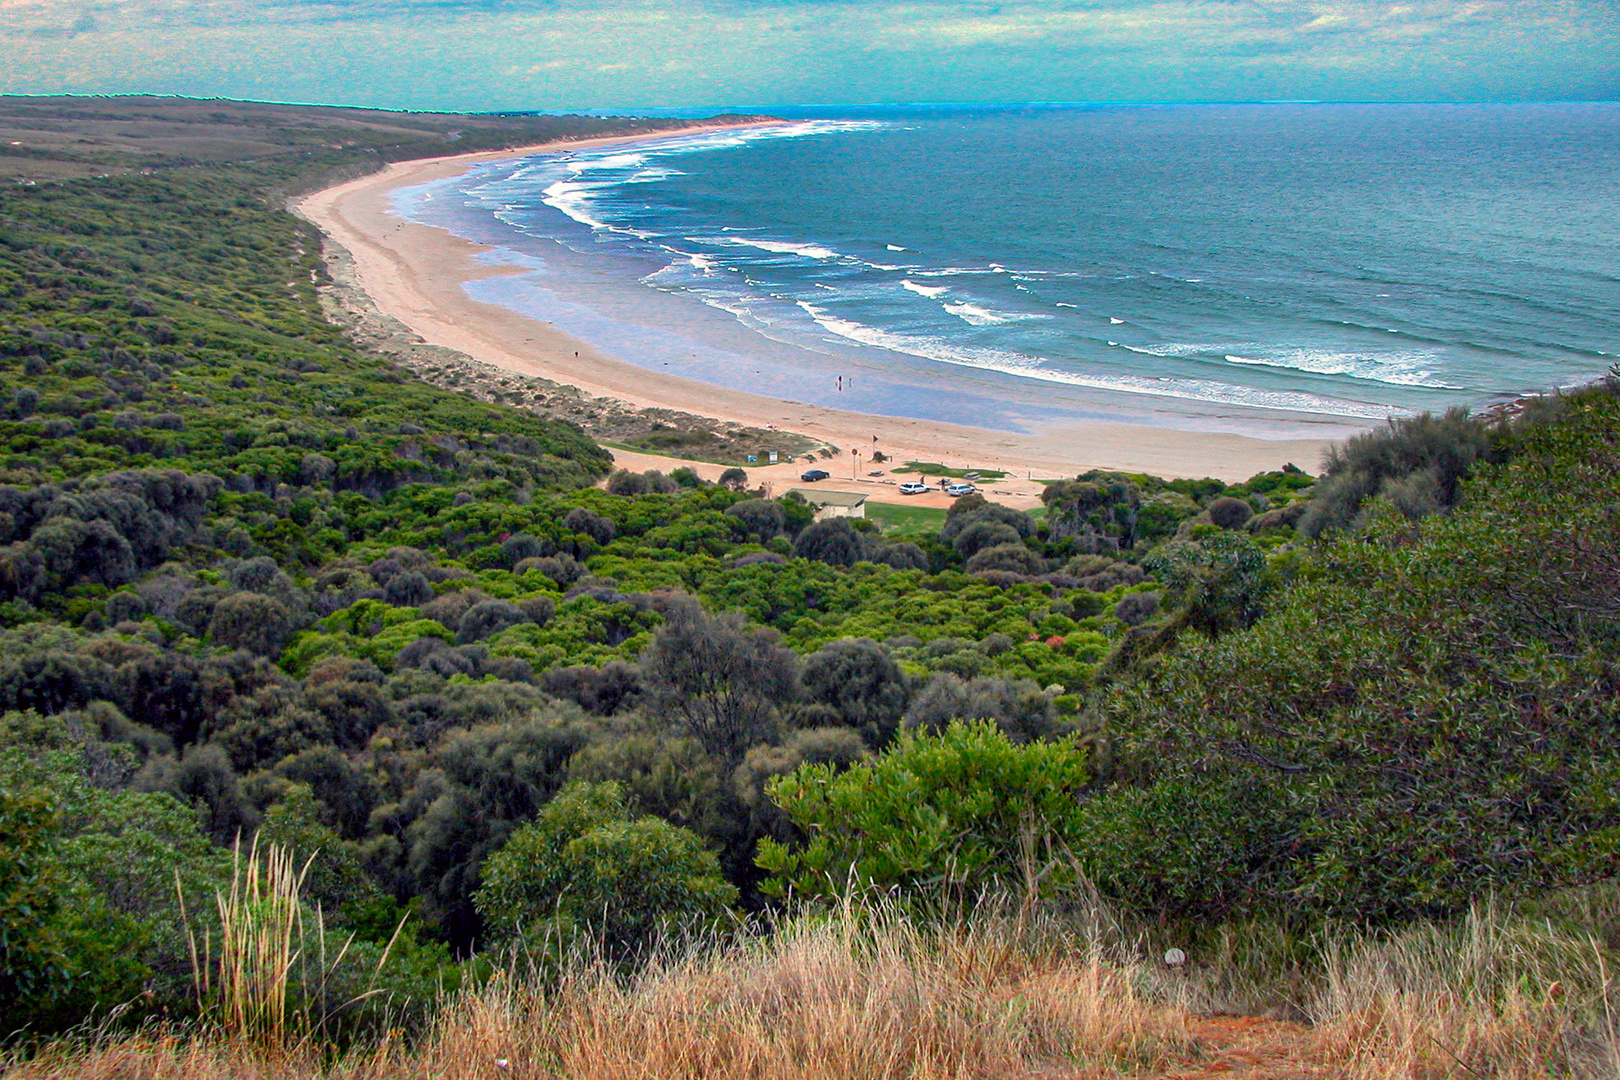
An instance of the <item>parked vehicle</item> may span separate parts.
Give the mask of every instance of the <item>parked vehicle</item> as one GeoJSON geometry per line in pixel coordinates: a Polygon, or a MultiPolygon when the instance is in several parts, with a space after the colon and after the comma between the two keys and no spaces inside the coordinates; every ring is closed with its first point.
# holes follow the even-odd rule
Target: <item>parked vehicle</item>
{"type": "Polygon", "coordinates": [[[948,495],[954,498],[970,494],[977,490],[973,484],[969,483],[954,483],[947,486],[945,490],[948,495]]]}
{"type": "Polygon", "coordinates": [[[912,481],[903,483],[899,487],[899,492],[905,495],[922,494],[930,490],[926,483],[912,481]]]}
{"type": "Polygon", "coordinates": [[[830,473],[824,470],[818,469],[812,469],[805,472],[801,475],[801,481],[806,482],[814,482],[829,478],[830,473]]]}

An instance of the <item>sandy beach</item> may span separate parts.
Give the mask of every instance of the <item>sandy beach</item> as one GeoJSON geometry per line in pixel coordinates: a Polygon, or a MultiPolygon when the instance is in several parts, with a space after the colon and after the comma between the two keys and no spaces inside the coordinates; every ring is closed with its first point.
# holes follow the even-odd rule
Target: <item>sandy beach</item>
{"type": "MultiPolygon", "coordinates": [[[[670,408],[720,421],[797,432],[844,449],[846,455],[823,466],[846,485],[854,475],[875,500],[898,501],[891,478],[869,478],[865,456],[856,466],[847,449],[876,447],[895,461],[915,460],[1008,472],[1009,480],[997,485],[997,499],[1018,503],[1033,502],[1040,487],[1029,480],[1073,475],[1095,467],[1175,477],[1215,477],[1232,482],[1292,462],[1314,472],[1328,439],[1269,440],[1224,433],[1194,432],[1120,423],[1079,422],[1028,434],[896,417],[874,416],[773,399],[656,372],[626,363],[535,319],[469,298],[463,283],[523,271],[476,260],[486,248],[437,228],[407,222],[391,210],[393,191],[453,176],[479,164],[553,150],[668,137],[669,131],[655,136],[579,141],[397,163],[379,172],[317,192],[301,200],[295,208],[352,255],[357,282],[381,312],[399,321],[428,344],[449,349],[516,375],[548,379],[639,408],[670,408]]],[[[803,464],[749,470],[781,491],[795,482],[803,464]]],[[[692,463],[615,451],[623,466],[640,469],[692,463]]],[[[718,474],[720,466],[695,465],[701,475],[718,474]]],[[[929,495],[916,497],[928,504],[946,497],[929,495]]]]}

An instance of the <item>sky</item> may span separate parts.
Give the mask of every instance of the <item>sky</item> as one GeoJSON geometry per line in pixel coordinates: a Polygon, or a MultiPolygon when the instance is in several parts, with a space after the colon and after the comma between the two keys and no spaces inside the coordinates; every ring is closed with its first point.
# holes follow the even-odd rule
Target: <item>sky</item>
{"type": "Polygon", "coordinates": [[[926,102],[1620,100],[1620,2],[1612,0],[817,0],[0,0],[0,93],[153,93],[434,110],[684,109],[926,102]]]}

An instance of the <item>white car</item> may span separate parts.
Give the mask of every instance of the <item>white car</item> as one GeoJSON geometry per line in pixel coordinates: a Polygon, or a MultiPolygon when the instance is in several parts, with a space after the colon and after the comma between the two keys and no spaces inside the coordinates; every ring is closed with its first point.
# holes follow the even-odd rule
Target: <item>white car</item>
{"type": "Polygon", "coordinates": [[[945,489],[946,493],[953,498],[967,495],[973,493],[977,490],[973,484],[967,483],[955,483],[948,485],[945,489]]]}
{"type": "Polygon", "coordinates": [[[902,483],[899,487],[899,493],[907,495],[927,493],[930,489],[926,483],[913,481],[902,483]]]}

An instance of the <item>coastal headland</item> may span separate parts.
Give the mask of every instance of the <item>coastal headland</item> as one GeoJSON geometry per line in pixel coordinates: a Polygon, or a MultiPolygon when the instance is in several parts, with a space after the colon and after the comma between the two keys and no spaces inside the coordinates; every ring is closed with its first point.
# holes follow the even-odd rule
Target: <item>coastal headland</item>
{"type": "MultiPolygon", "coordinates": [[[[478,279],[524,272],[522,267],[495,265],[478,257],[490,249],[435,227],[410,222],[393,211],[393,192],[454,176],[483,163],[541,153],[738,126],[701,124],[651,136],[559,142],[503,150],[399,162],[373,174],[321,190],[300,200],[295,208],[352,257],[355,282],[379,312],[395,320],[427,344],[459,353],[498,371],[560,383],[635,408],[671,409],[729,424],[793,432],[842,449],[876,447],[893,461],[936,461],[951,467],[994,469],[1025,481],[999,484],[992,497],[1016,504],[1034,504],[1040,487],[1030,481],[1102,468],[1172,477],[1213,477],[1234,482],[1290,462],[1313,471],[1330,439],[1269,440],[1225,432],[1189,431],[1136,424],[1076,420],[1028,434],[910,418],[871,415],[776,399],[644,369],[513,310],[471,299],[463,285],[478,279]]],[[[847,457],[826,464],[833,477],[860,483],[874,501],[901,501],[890,478],[869,479],[870,468],[847,457]]],[[[691,464],[705,477],[721,467],[614,449],[620,465],[636,469],[691,464]]],[[[750,477],[786,488],[803,468],[802,463],[749,468],[750,477]]],[[[914,496],[924,504],[947,501],[944,495],[914,496]]]]}

